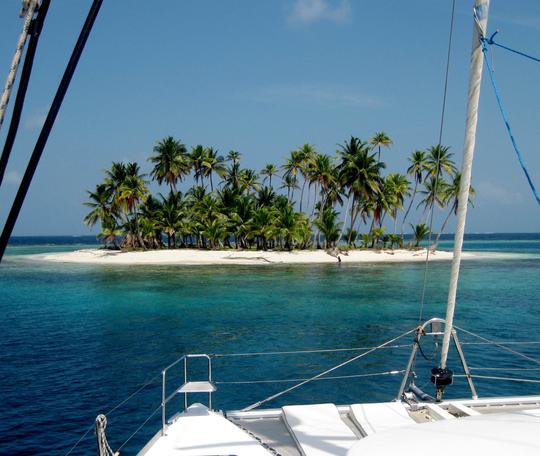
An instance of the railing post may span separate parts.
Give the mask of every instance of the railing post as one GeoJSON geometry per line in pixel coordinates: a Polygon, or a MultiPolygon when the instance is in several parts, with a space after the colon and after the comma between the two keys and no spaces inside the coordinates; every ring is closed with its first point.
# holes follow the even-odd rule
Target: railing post
{"type": "Polygon", "coordinates": [[[165,435],[166,429],[166,370],[162,370],[162,401],[161,405],[162,409],[162,435],[165,435]]]}
{"type": "MultiPolygon", "coordinates": [[[[212,365],[210,356],[208,356],[208,380],[211,384],[212,382],[212,365]]],[[[212,410],[212,392],[209,392],[209,409],[212,410]]]]}
{"type": "Polygon", "coordinates": [[[454,343],[459,355],[461,363],[465,373],[469,387],[471,392],[472,398],[474,400],[478,399],[478,395],[467,363],[460,343],[455,329],[452,329],[452,333],[451,333],[454,343]]]}
{"type": "MultiPolygon", "coordinates": [[[[184,359],[184,384],[187,383],[187,377],[188,379],[187,370],[187,362],[188,356],[186,355],[184,359]]],[[[185,392],[184,395],[184,411],[187,410],[188,405],[188,401],[187,392],[185,392]]]]}

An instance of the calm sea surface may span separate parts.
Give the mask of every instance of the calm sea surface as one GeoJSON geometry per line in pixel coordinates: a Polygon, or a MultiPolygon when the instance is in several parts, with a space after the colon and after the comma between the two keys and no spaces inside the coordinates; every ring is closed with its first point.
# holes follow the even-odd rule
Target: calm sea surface
{"type": "MultiPolygon", "coordinates": [[[[118,448],[159,405],[161,390],[159,372],[183,353],[232,353],[374,346],[417,325],[424,264],[281,266],[103,266],[51,264],[29,260],[20,255],[87,248],[94,242],[92,238],[15,238],[0,269],[0,454],[66,454],[91,425],[98,413],[105,413],[158,374],[154,381],[119,409],[109,414],[108,437],[113,449],[118,448]]],[[[488,252],[484,259],[463,262],[455,324],[491,339],[540,341],[540,235],[468,235],[465,249],[488,252]]],[[[244,407],[291,385],[276,380],[306,378],[347,359],[360,351],[279,356],[215,357],[214,378],[219,382],[214,407],[225,409],[244,407]],[[228,382],[275,379],[272,383],[240,384],[228,382]]],[[[388,375],[318,381],[307,385],[264,406],[274,407],[286,403],[384,401],[393,399],[399,386],[400,375],[388,375]]],[[[408,347],[384,349],[331,374],[336,376],[387,372],[405,368],[408,347]]],[[[430,264],[424,316],[444,316],[450,263],[430,264]]],[[[510,368],[539,367],[490,346],[469,344],[464,347],[470,366],[510,368]]],[[[540,394],[540,384],[477,379],[479,396],[499,394],[540,394]]],[[[160,427],[159,411],[123,448],[122,455],[135,454],[160,427]]],[[[540,379],[539,371],[480,371],[476,374],[540,379]]],[[[94,454],[96,448],[92,431],[71,454],[94,454]]],[[[429,381],[429,368],[437,362],[420,360],[416,370],[420,387],[429,381]]],[[[466,383],[458,377],[447,396],[467,396],[466,383]]],[[[540,359],[540,344],[512,347],[540,359]]],[[[427,358],[434,354],[434,344],[427,337],[422,345],[427,358]]],[[[179,368],[171,373],[171,389],[181,383],[179,368]]],[[[202,376],[205,369],[193,362],[193,376],[202,376]]],[[[169,404],[172,412],[181,409],[180,397],[169,404]]],[[[463,342],[479,342],[472,336],[460,333],[463,342]]],[[[395,344],[409,345],[413,340],[408,336],[395,344]]],[[[451,357],[451,366],[459,373],[459,363],[451,357]]],[[[444,241],[441,247],[451,249],[451,241],[444,241]]]]}

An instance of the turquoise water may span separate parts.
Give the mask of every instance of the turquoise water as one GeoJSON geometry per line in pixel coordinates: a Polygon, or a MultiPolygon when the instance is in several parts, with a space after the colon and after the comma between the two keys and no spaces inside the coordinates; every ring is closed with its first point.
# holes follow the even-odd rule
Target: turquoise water
{"type": "MultiPolygon", "coordinates": [[[[339,347],[366,347],[378,344],[417,325],[423,270],[423,264],[285,266],[281,265],[209,267],[153,266],[114,267],[39,263],[18,255],[88,247],[90,240],[74,239],[72,244],[25,240],[13,245],[0,269],[0,310],[2,314],[0,348],[0,454],[65,454],[92,424],[97,413],[106,412],[184,353],[227,353],[339,347]]],[[[456,324],[496,340],[540,340],[540,235],[499,235],[468,238],[465,248],[504,253],[508,255],[463,262],[456,324]]],[[[259,357],[222,357],[214,359],[214,375],[217,382],[301,378],[312,375],[350,357],[352,352],[259,357]]],[[[286,403],[380,401],[393,399],[399,386],[399,374],[314,382],[266,405],[272,407],[286,403]]],[[[117,449],[160,403],[159,378],[120,409],[109,415],[108,435],[112,447],[117,449]]],[[[282,389],[292,383],[268,383],[249,385],[220,383],[213,405],[225,409],[244,407],[282,389]]],[[[384,350],[337,371],[336,375],[385,372],[402,369],[406,365],[407,347],[384,350]]],[[[444,312],[450,263],[431,263],[425,310],[427,318],[444,312]]],[[[471,367],[523,367],[529,364],[503,352],[481,345],[464,345],[471,367]]],[[[540,394],[539,384],[476,380],[480,396],[496,394],[540,394]]],[[[124,448],[121,454],[133,454],[159,429],[159,412],[124,448]]],[[[418,361],[418,385],[426,384],[433,361],[418,361]]],[[[92,432],[72,454],[88,454],[95,451],[92,432]]],[[[448,393],[451,397],[467,394],[466,384],[459,377],[448,393]]],[[[518,347],[531,356],[540,358],[540,344],[518,347]]],[[[535,378],[537,372],[509,372],[495,374],[535,378]]],[[[430,356],[434,347],[426,340],[423,350],[430,356]]],[[[180,370],[171,373],[171,379],[180,383],[180,370]]],[[[451,357],[451,365],[459,372],[458,363],[451,357]]],[[[180,408],[180,401],[172,402],[171,409],[180,408]]],[[[460,335],[466,343],[476,339],[460,335]]],[[[194,364],[195,375],[203,372],[194,364]]]]}

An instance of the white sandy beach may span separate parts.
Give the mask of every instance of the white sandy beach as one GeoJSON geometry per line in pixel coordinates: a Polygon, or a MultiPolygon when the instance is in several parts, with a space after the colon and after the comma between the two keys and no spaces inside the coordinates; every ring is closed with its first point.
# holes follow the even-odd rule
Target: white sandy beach
{"type": "MultiPolygon", "coordinates": [[[[236,264],[244,265],[257,264],[304,264],[337,263],[338,259],[323,250],[295,251],[291,252],[273,251],[200,250],[188,249],[141,251],[126,252],[95,249],[84,249],[71,252],[33,255],[32,259],[56,262],[113,265],[175,264],[182,265],[213,265],[236,264]]],[[[343,263],[413,262],[425,261],[426,255],[426,249],[421,250],[383,250],[379,251],[365,250],[357,250],[341,253],[339,255],[343,263]]],[[[451,260],[453,252],[445,251],[430,252],[430,261],[451,260]]],[[[477,258],[477,254],[470,252],[463,252],[463,258],[477,258]]]]}

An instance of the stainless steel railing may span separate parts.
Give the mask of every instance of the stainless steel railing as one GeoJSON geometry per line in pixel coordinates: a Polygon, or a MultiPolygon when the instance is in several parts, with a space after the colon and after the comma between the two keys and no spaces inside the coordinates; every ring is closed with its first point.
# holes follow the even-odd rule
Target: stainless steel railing
{"type": "Polygon", "coordinates": [[[166,410],[168,402],[174,398],[178,394],[184,394],[184,410],[186,410],[188,406],[188,394],[201,392],[208,393],[208,407],[212,409],[212,394],[215,389],[212,383],[212,363],[211,356],[204,354],[186,354],[181,357],[166,367],[162,372],[162,399],[161,403],[162,425],[162,435],[165,435],[167,424],[167,414],[166,410]],[[192,358],[206,358],[208,365],[208,378],[206,382],[196,382],[203,386],[195,390],[189,387],[195,383],[188,380],[188,360],[192,358]],[[183,360],[184,382],[179,388],[175,388],[171,394],[167,395],[167,375],[168,371],[177,365],[182,362],[183,360]]]}

